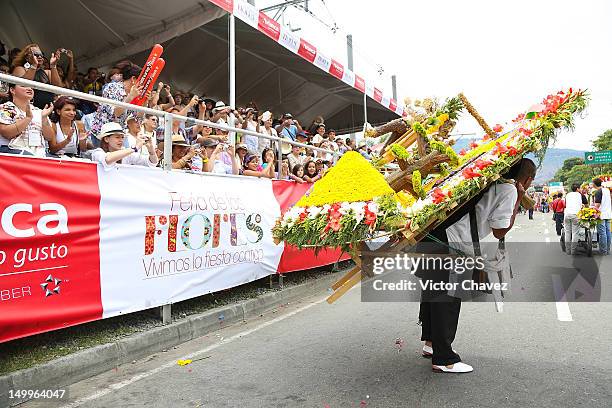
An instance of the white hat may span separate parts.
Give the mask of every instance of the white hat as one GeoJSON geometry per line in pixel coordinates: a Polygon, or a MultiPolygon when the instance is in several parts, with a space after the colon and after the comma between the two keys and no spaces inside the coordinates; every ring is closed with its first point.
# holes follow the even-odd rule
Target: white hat
{"type": "Polygon", "coordinates": [[[219,101],[215,103],[215,108],[213,108],[213,112],[214,112],[225,109],[227,107],[223,101],[219,101]]]}
{"type": "Polygon", "coordinates": [[[272,113],[270,111],[266,111],[261,115],[261,119],[264,123],[265,122],[272,118],[272,113]]]}
{"type": "Polygon", "coordinates": [[[100,140],[104,137],[119,133],[124,135],[124,133],[123,129],[121,125],[115,122],[108,122],[104,124],[103,124],[100,131],[97,135],[96,137],[100,140]]]}

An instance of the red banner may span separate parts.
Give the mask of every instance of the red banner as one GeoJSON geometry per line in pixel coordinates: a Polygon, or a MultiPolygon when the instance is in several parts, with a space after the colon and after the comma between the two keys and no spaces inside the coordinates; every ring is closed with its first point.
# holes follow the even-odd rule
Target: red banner
{"type": "Polygon", "coordinates": [[[99,231],[100,217],[99,209],[100,195],[98,187],[96,164],[0,156],[0,178],[3,182],[0,198],[0,342],[102,318],[102,309],[100,287],[99,231]]]}
{"type": "MultiPolygon", "coordinates": [[[[321,250],[316,256],[313,250],[306,249],[300,250],[293,246],[287,245],[286,244],[278,268],[278,273],[283,273],[309,269],[331,264],[340,260],[350,259],[349,254],[344,254],[339,250],[321,250]]],[[[281,213],[283,213],[293,206],[312,186],[312,184],[301,184],[289,181],[278,180],[273,182],[273,192],[281,208],[281,213]]]]}

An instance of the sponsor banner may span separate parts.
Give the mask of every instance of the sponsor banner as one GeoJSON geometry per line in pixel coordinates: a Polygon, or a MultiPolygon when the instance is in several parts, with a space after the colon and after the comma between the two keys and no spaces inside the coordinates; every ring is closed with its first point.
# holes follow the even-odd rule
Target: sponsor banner
{"type": "Polygon", "coordinates": [[[314,63],[316,57],[317,51],[316,47],[315,47],[304,39],[300,39],[300,45],[297,53],[302,57],[308,61],[312,63],[314,63]]]}
{"type": "MultiPolygon", "coordinates": [[[[334,250],[328,249],[322,250],[315,255],[314,250],[304,249],[300,250],[293,246],[286,245],[278,267],[278,272],[283,273],[313,268],[333,263],[342,260],[350,259],[349,254],[344,254],[339,250],[334,250]]],[[[288,181],[277,180],[273,182],[273,186],[274,194],[281,208],[281,212],[285,212],[295,204],[301,197],[307,193],[313,184],[301,184],[288,181]]]]}
{"type": "Polygon", "coordinates": [[[391,98],[389,101],[389,109],[397,113],[397,101],[396,103],[395,99],[391,98]]]}
{"type": "Polygon", "coordinates": [[[221,8],[230,13],[233,13],[234,7],[234,1],[232,0],[210,0],[211,2],[221,8]]]}
{"type": "Polygon", "coordinates": [[[271,228],[282,212],[294,204],[313,185],[248,177],[225,177],[171,172],[135,166],[120,166],[107,170],[92,163],[0,155],[0,262],[0,342],[6,341],[116,315],[129,313],[180,301],[240,285],[273,274],[313,268],[336,262],[341,254],[337,251],[323,251],[317,254],[273,244],[271,228]]]}
{"type": "Polygon", "coordinates": [[[280,214],[280,208],[272,192],[272,181],[263,179],[244,177],[225,177],[158,171],[133,166],[119,168],[109,171],[99,170],[99,184],[102,197],[100,207],[101,218],[100,237],[102,300],[104,307],[104,318],[180,301],[243,284],[276,272],[283,247],[272,242],[271,227],[280,214]]]}
{"type": "Polygon", "coordinates": [[[240,19],[252,27],[258,30],[259,17],[260,11],[250,4],[244,1],[234,1],[234,5],[233,14],[240,19]]]}
{"type": "Polygon", "coordinates": [[[354,87],[363,93],[365,93],[366,87],[365,80],[361,77],[356,74],[354,74],[354,87]]]}
{"type": "Polygon", "coordinates": [[[319,52],[317,52],[316,58],[314,62],[314,65],[327,72],[329,72],[331,65],[331,59],[323,54],[319,52]]]}
{"type": "Polygon", "coordinates": [[[337,78],[341,80],[343,79],[344,71],[344,66],[336,60],[332,59],[331,61],[331,65],[329,71],[330,74],[337,78]]]}
{"type": "MultiPolygon", "coordinates": [[[[363,93],[366,93],[365,81],[358,81],[355,74],[351,72],[349,73],[338,63],[332,59],[321,54],[317,53],[317,48],[302,38],[293,35],[282,27],[274,20],[250,4],[243,0],[211,0],[212,3],[231,13],[293,52],[299,55],[324,71],[339,79],[363,93]]],[[[404,114],[402,108],[399,113],[394,109],[390,109],[383,96],[378,97],[373,91],[366,94],[377,101],[378,103],[400,115],[404,114]]]]}
{"type": "Polygon", "coordinates": [[[259,15],[258,29],[272,39],[278,42],[280,38],[281,29],[280,24],[268,16],[264,13],[260,12],[259,15]]]}
{"type": "Polygon", "coordinates": [[[294,35],[289,31],[283,27],[281,27],[280,35],[279,39],[279,43],[289,50],[296,54],[297,54],[300,47],[300,38],[294,35]]]}
{"type": "Polygon", "coordinates": [[[67,161],[45,160],[4,155],[0,155],[0,259],[0,342],[98,319],[103,315],[100,295],[99,254],[98,249],[100,216],[98,208],[100,199],[95,164],[67,161]]]}
{"type": "Polygon", "coordinates": [[[356,80],[354,72],[348,69],[345,69],[343,73],[342,80],[344,82],[350,86],[353,87],[357,88],[356,80]]]}

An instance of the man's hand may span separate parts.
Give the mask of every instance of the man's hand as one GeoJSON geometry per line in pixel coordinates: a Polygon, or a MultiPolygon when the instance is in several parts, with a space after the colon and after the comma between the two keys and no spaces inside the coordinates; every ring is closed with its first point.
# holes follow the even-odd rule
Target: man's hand
{"type": "Polygon", "coordinates": [[[189,107],[192,107],[198,104],[199,100],[199,99],[197,95],[194,95],[191,99],[188,104],[189,107]]]}
{"type": "Polygon", "coordinates": [[[520,198],[521,198],[525,195],[526,191],[525,191],[524,187],[520,181],[516,181],[515,184],[516,187],[519,200],[520,202],[520,198]]]}

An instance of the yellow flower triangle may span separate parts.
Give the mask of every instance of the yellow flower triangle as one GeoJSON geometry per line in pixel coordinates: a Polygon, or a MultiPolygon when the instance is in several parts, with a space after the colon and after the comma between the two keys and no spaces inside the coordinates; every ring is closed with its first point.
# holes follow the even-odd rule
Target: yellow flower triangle
{"type": "Polygon", "coordinates": [[[310,206],[318,206],[340,202],[350,202],[367,201],[380,196],[395,193],[385,180],[384,176],[377,171],[360,153],[349,151],[343,155],[336,165],[329,170],[319,181],[315,182],[309,194],[301,198],[296,205],[301,207],[310,206]]]}

